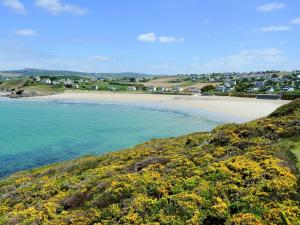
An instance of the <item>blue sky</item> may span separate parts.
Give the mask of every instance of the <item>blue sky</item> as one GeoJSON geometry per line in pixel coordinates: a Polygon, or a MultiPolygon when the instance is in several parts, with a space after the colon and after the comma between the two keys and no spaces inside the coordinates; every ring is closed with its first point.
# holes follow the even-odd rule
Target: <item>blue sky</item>
{"type": "Polygon", "coordinates": [[[121,72],[128,71],[161,74],[191,73],[233,71],[249,71],[271,69],[289,70],[300,69],[300,0],[269,1],[265,0],[133,0],[9,0],[0,0],[0,70],[28,68],[60,69],[93,72],[121,72]]]}

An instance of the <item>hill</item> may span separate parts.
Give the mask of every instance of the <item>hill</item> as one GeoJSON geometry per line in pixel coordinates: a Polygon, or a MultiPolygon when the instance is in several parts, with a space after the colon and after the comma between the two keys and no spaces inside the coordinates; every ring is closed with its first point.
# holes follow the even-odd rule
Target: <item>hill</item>
{"type": "Polygon", "coordinates": [[[0,224],[300,224],[299,183],[298,170],[296,166],[297,161],[291,150],[295,152],[300,140],[300,99],[278,109],[268,117],[243,124],[229,124],[218,127],[210,132],[196,133],[174,138],[153,140],[129,149],[96,157],[90,156],[15,174],[0,182],[0,224]]]}
{"type": "Polygon", "coordinates": [[[102,77],[149,77],[154,75],[147,74],[130,72],[114,73],[94,73],[78,72],[74,71],[54,70],[49,70],[39,69],[27,68],[29,69],[4,71],[0,72],[0,75],[7,76],[79,76],[94,77],[98,78],[102,77]]]}

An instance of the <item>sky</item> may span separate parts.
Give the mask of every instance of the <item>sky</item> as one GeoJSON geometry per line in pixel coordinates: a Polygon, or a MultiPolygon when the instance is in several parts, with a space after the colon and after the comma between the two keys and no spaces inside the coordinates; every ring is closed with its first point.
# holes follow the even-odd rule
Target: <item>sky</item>
{"type": "Polygon", "coordinates": [[[200,73],[211,72],[244,72],[262,70],[293,70],[300,69],[300,0],[284,0],[280,1],[262,0],[125,0],[0,0],[0,70],[4,70],[28,68],[53,69],[92,72],[136,72],[154,74],[200,73]]]}

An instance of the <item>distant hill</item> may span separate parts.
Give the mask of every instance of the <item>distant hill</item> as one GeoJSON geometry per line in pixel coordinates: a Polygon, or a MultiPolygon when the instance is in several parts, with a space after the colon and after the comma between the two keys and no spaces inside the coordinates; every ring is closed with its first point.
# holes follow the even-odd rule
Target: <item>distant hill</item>
{"type": "Polygon", "coordinates": [[[39,69],[30,68],[26,69],[18,70],[0,71],[0,75],[7,76],[80,76],[95,77],[99,78],[100,77],[147,77],[154,76],[150,74],[136,73],[132,72],[112,73],[91,73],[74,71],[54,70],[49,70],[39,69]]]}

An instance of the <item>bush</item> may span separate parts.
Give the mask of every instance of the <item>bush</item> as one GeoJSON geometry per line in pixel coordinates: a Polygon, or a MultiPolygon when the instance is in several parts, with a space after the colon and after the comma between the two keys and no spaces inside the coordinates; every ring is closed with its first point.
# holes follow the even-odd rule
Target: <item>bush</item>
{"type": "Polygon", "coordinates": [[[300,92],[285,92],[284,94],[283,92],[282,99],[285,100],[294,100],[298,98],[300,98],[300,92]]]}
{"type": "Polygon", "coordinates": [[[215,90],[215,86],[213,85],[207,85],[201,88],[201,92],[210,92],[215,90]]]}

